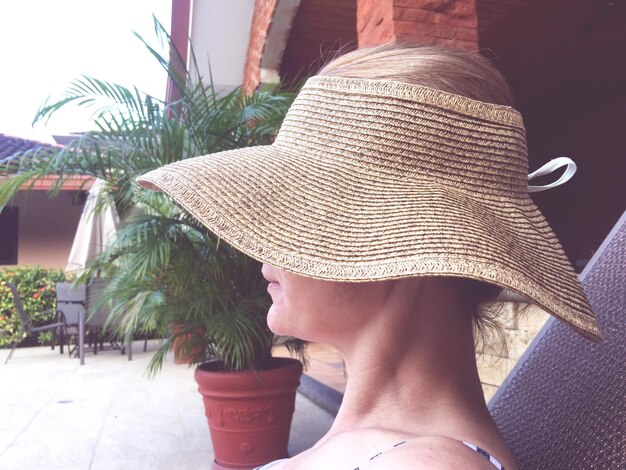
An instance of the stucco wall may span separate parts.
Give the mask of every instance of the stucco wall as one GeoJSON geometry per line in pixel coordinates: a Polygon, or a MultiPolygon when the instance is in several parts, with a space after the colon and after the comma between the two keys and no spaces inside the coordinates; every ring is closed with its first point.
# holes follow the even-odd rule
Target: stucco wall
{"type": "Polygon", "coordinates": [[[27,194],[21,191],[10,205],[19,206],[18,265],[37,265],[65,269],[82,210],[82,205],[73,205],[72,198],[76,194],[72,191],[62,192],[56,199],[50,199],[46,191],[33,191],[27,194]]]}
{"type": "Polygon", "coordinates": [[[478,369],[486,401],[490,399],[548,319],[549,314],[534,305],[530,305],[523,303],[508,302],[502,305],[501,315],[498,320],[503,324],[508,349],[504,350],[496,346],[497,342],[493,342],[491,346],[486,346],[477,357],[478,369]]]}
{"type": "MultiPolygon", "coordinates": [[[[198,69],[205,83],[209,83],[209,59],[211,66],[211,70],[215,87],[219,90],[228,90],[242,84],[244,68],[250,33],[250,29],[254,7],[254,0],[223,1],[213,1],[195,0],[192,5],[191,35],[192,45],[198,64],[198,69]]],[[[190,67],[193,62],[189,61],[190,67]]]]}

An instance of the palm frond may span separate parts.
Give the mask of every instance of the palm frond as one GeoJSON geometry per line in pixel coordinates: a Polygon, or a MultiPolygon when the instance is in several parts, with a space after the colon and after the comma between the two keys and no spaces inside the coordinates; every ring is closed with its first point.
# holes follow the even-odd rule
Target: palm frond
{"type": "MultiPolygon", "coordinates": [[[[209,64],[209,83],[187,71],[165,28],[154,18],[157,45],[151,45],[141,35],[136,35],[152,57],[162,66],[179,89],[181,98],[174,103],[167,104],[138,90],[85,75],[73,81],[62,97],[44,102],[34,120],[48,122],[61,108],[80,107],[93,110],[94,129],[79,137],[54,154],[30,155],[38,158],[15,160],[9,168],[15,176],[0,181],[0,205],[10,200],[23,185],[46,175],[57,175],[50,195],[57,194],[69,177],[79,175],[100,178],[106,182],[105,190],[112,198],[122,218],[122,226],[114,243],[96,258],[80,276],[81,281],[98,274],[108,277],[108,285],[93,309],[106,305],[110,308],[110,326],[128,340],[138,331],[151,330],[167,337],[151,361],[147,372],[152,375],[158,371],[177,337],[187,334],[183,353],[193,353],[192,361],[221,360],[228,371],[260,367],[270,354],[274,338],[265,321],[269,299],[258,263],[222,241],[164,194],[141,189],[134,180],[137,176],[169,163],[197,156],[254,145],[266,145],[272,142],[294,96],[291,92],[281,91],[279,86],[270,86],[249,95],[242,92],[242,87],[219,91],[215,89],[209,64]],[[185,325],[177,333],[168,332],[171,324],[185,325]]],[[[192,68],[197,71],[197,59],[192,47],[192,68]]],[[[303,351],[294,341],[286,346],[303,351]]]]}

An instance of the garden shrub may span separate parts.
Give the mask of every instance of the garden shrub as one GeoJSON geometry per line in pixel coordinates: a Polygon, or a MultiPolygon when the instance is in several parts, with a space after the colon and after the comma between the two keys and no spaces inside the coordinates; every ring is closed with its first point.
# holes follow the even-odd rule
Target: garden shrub
{"type": "MultiPolygon", "coordinates": [[[[56,298],[56,282],[62,282],[70,280],[62,269],[51,269],[38,266],[17,266],[13,267],[0,268],[0,347],[10,346],[14,340],[22,341],[26,337],[25,333],[20,333],[20,320],[11,291],[6,283],[10,282],[16,286],[25,311],[31,320],[31,324],[35,326],[53,322],[55,318],[56,298]]],[[[36,341],[40,344],[45,344],[50,342],[52,338],[52,331],[39,333],[36,341]]]]}

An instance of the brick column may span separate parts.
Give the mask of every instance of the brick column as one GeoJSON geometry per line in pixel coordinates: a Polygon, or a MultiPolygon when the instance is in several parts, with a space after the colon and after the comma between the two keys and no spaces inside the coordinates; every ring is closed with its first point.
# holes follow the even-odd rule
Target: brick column
{"type": "Polygon", "coordinates": [[[357,0],[357,30],[359,47],[368,47],[396,40],[405,41],[414,41],[419,43],[464,48],[472,50],[478,50],[478,28],[476,10],[476,0],[357,0]]]}
{"type": "MultiPolygon", "coordinates": [[[[170,50],[170,63],[177,75],[184,80],[186,76],[189,33],[190,9],[190,0],[172,0],[171,32],[170,34],[172,41],[172,50],[170,50]]],[[[178,86],[170,76],[168,76],[166,90],[166,103],[171,103],[178,100],[182,97],[181,91],[178,86]]]]}
{"type": "Polygon", "coordinates": [[[243,92],[247,94],[251,93],[256,89],[260,82],[260,72],[261,60],[271,22],[276,8],[277,0],[255,0],[255,4],[251,28],[249,43],[244,70],[243,87],[243,92]]]}

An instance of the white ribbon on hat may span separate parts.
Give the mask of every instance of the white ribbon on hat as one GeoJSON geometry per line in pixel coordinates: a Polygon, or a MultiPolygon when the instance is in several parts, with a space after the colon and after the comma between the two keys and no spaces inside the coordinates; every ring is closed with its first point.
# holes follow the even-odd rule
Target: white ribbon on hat
{"type": "Polygon", "coordinates": [[[528,192],[531,193],[544,191],[561,185],[569,181],[576,172],[577,168],[576,164],[568,157],[559,157],[551,160],[538,169],[528,175],[528,179],[529,181],[536,177],[550,174],[566,165],[566,169],[559,179],[549,184],[541,186],[528,186],[528,192]]]}

